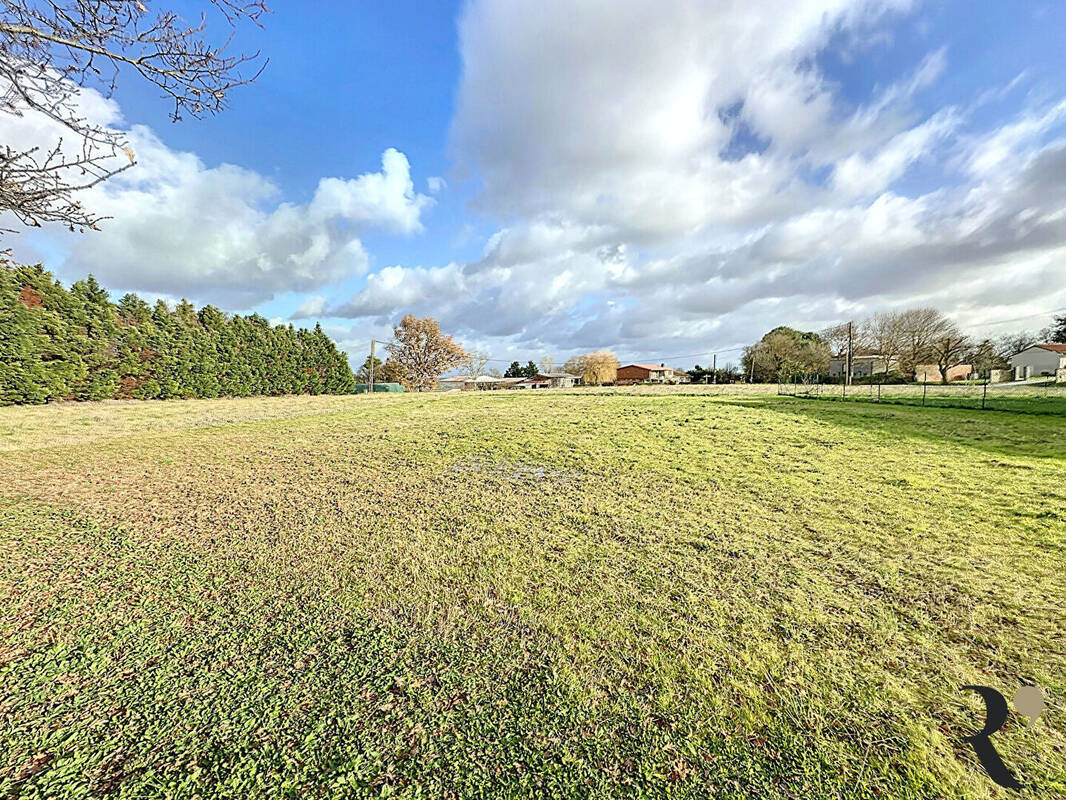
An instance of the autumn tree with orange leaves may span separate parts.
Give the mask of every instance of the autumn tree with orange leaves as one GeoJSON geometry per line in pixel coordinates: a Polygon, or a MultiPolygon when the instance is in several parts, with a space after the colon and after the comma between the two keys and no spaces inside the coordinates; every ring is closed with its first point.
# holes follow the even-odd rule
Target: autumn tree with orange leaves
{"type": "Polygon", "coordinates": [[[387,345],[389,360],[397,365],[406,377],[404,383],[407,390],[422,391],[435,388],[440,376],[461,364],[466,357],[464,349],[449,336],[442,333],[438,322],[431,317],[421,318],[407,314],[394,329],[394,340],[387,345]]]}

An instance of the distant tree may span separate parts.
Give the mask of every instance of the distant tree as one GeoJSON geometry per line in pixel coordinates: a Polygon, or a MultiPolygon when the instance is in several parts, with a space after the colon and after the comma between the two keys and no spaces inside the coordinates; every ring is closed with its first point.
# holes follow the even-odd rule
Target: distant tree
{"type": "Polygon", "coordinates": [[[612,384],[617,381],[617,372],[620,365],[617,357],[613,352],[605,350],[597,350],[588,355],[587,371],[592,383],[596,385],[612,384]]]}
{"type": "Polygon", "coordinates": [[[540,371],[543,373],[549,373],[554,372],[556,366],[554,357],[545,354],[540,361],[540,371]]]}
{"type": "Polygon", "coordinates": [[[422,318],[406,315],[394,329],[394,340],[387,345],[390,359],[404,372],[406,386],[410,389],[420,391],[435,388],[440,376],[461,364],[467,353],[450,336],[442,333],[438,322],[431,317],[422,318]]]}
{"type": "Polygon", "coordinates": [[[766,333],[759,342],[745,349],[742,360],[745,373],[759,382],[800,378],[806,379],[825,372],[828,368],[831,348],[819,334],[812,332],[802,332],[783,325],[766,333]]]}
{"type": "Polygon", "coordinates": [[[820,332],[820,336],[829,348],[831,357],[841,357],[846,355],[850,343],[854,353],[865,348],[866,344],[863,340],[863,326],[853,321],[836,324],[828,327],[820,332]]]}
{"type": "MultiPolygon", "coordinates": [[[[139,0],[9,0],[0,5],[0,73],[6,94],[1,110],[16,116],[30,114],[51,120],[64,128],[65,139],[30,147],[0,147],[0,212],[8,211],[24,225],[37,227],[47,222],[60,222],[71,228],[95,228],[102,219],[84,208],[74,195],[134,165],[135,156],[122,133],[88,120],[79,107],[79,87],[95,87],[110,97],[121,74],[138,76],[173,101],[172,119],[216,113],[225,108],[231,90],[255,79],[260,69],[242,74],[256,56],[229,55],[225,46],[212,46],[201,38],[206,23],[187,25],[175,11],[163,10],[151,15],[146,3],[139,0]]],[[[242,18],[256,22],[267,10],[263,0],[210,0],[232,27],[242,18]]]]}
{"type": "Polygon", "coordinates": [[[504,377],[498,368],[490,368],[487,370],[487,374],[493,377],[498,378],[504,377]]]}
{"type": "Polygon", "coordinates": [[[522,377],[531,378],[538,374],[538,367],[531,359],[523,369],[522,367],[522,377]]]}
{"type": "Polygon", "coordinates": [[[513,361],[504,373],[504,377],[509,378],[513,378],[524,377],[524,370],[518,361],[513,361]]]}
{"type": "Polygon", "coordinates": [[[1056,317],[1052,325],[1045,330],[1046,336],[1043,337],[1047,343],[1066,343],[1066,313],[1056,317]]]}
{"type": "Polygon", "coordinates": [[[488,354],[480,351],[472,350],[467,352],[460,365],[462,372],[470,377],[470,379],[475,381],[482,375],[489,360],[488,354]]]}
{"type": "Polygon", "coordinates": [[[604,350],[594,352],[573,357],[567,361],[564,367],[564,371],[579,376],[584,384],[597,386],[615,382],[617,380],[618,360],[614,353],[604,350]]]}
{"type": "Polygon", "coordinates": [[[563,371],[577,376],[583,378],[586,364],[587,356],[583,355],[571,356],[564,364],[563,371]]]}
{"type": "Polygon", "coordinates": [[[1008,366],[1006,360],[1001,356],[995,343],[989,339],[985,339],[975,345],[967,358],[979,375],[987,375],[992,369],[1002,369],[1008,366]]]}
{"type": "Polygon", "coordinates": [[[959,331],[953,322],[935,308],[918,308],[904,311],[899,316],[900,346],[899,363],[901,372],[909,376],[914,375],[916,369],[920,364],[932,361],[936,362],[939,357],[954,357],[954,348],[950,346],[952,341],[959,338],[959,331]],[[934,345],[939,339],[940,344],[934,353],[934,345]]]}
{"type": "Polygon", "coordinates": [[[381,367],[380,376],[375,372],[375,381],[383,383],[398,383],[406,385],[407,381],[406,376],[402,368],[393,359],[387,359],[384,365],[381,367]]]}
{"type": "Polygon", "coordinates": [[[860,327],[862,332],[861,337],[863,344],[871,350],[874,354],[884,356],[886,366],[899,359],[904,346],[904,315],[900,312],[878,312],[863,321],[860,327]]]}
{"type": "Polygon", "coordinates": [[[1029,331],[1020,331],[1013,333],[1005,334],[998,338],[995,343],[996,352],[1003,359],[1008,359],[1012,356],[1038,343],[1039,339],[1037,335],[1029,331]]]}
{"type": "Polygon", "coordinates": [[[940,373],[942,383],[948,383],[948,371],[953,367],[963,363],[965,358],[971,354],[973,346],[971,340],[952,323],[948,322],[940,326],[938,333],[929,344],[929,353],[940,373]]]}
{"type": "Polygon", "coordinates": [[[382,373],[384,364],[381,359],[368,354],[365,360],[355,376],[356,380],[360,383],[369,383],[372,374],[376,382],[383,382],[382,373]]]}

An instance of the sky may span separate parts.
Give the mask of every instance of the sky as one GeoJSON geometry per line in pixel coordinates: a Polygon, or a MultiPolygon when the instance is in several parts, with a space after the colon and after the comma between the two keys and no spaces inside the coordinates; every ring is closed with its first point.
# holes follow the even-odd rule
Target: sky
{"type": "MultiPolygon", "coordinates": [[[[73,233],[55,226],[4,237],[17,260],[43,263],[66,283],[93,273],[117,298],[127,291],[172,301],[180,298],[306,327],[320,322],[357,365],[406,313],[434,316],[458,341],[504,364],[611,348],[623,362],[729,363],[740,348],[779,324],[814,331],[841,320],[918,305],[938,307],[979,337],[1042,328],[1066,298],[1066,3],[891,0],[537,0],[347,2],[274,0],[261,28],[240,26],[231,47],[260,52],[268,62],[258,81],[233,93],[230,108],[214,118],[173,122],[158,90],[126,75],[111,98],[87,89],[79,98],[86,117],[125,130],[139,164],[81,198],[90,209],[110,217],[97,232],[73,233]]],[[[51,142],[57,133],[45,120],[2,115],[4,142],[51,142]]],[[[197,20],[206,0],[166,4],[197,20]]],[[[229,36],[219,19],[209,17],[208,40],[229,36]]]]}

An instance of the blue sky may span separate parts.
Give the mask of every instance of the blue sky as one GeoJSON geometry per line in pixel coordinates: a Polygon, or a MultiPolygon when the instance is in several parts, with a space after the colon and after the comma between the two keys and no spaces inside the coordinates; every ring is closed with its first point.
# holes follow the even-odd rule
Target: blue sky
{"type": "MultiPolygon", "coordinates": [[[[897,0],[803,0],[746,4],[717,0],[637,0],[306,3],[275,1],[261,29],[242,25],[233,46],[270,57],[259,81],[232,94],[230,109],[217,117],[173,123],[154,88],[125,79],[110,102],[86,92],[86,112],[128,132],[140,164],[86,199],[113,218],[101,232],[78,236],[50,228],[12,240],[16,257],[43,260],[66,281],[92,271],[114,291],[193,300],[309,326],[319,320],[356,358],[406,312],[436,316],[460,340],[506,361],[611,348],[625,361],[687,356],[681,366],[732,350],[779,323],[813,327],[886,309],[935,304],[978,335],[1003,333],[996,320],[1025,318],[1009,327],[1041,328],[1066,298],[1066,189],[1055,177],[1066,174],[1065,10],[1062,4],[897,0]]],[[[9,140],[55,135],[40,121],[4,119],[9,140]]],[[[204,1],[167,4],[195,19],[204,1]]],[[[207,38],[225,35],[216,18],[207,38]]]]}

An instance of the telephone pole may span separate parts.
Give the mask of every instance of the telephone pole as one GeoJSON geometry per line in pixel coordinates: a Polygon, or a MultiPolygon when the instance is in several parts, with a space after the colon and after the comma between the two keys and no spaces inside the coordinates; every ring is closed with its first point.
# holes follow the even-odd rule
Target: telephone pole
{"type": "Polygon", "coordinates": [[[369,393],[374,393],[375,354],[375,340],[371,339],[370,348],[369,371],[369,393]]]}
{"type": "Polygon", "coordinates": [[[850,385],[852,381],[853,365],[853,322],[848,321],[848,342],[847,349],[846,370],[845,383],[850,385]]]}

